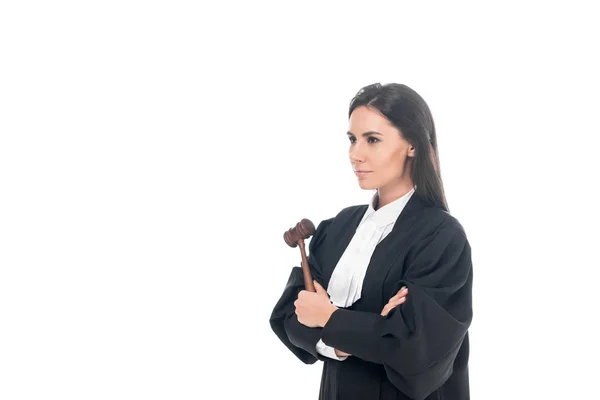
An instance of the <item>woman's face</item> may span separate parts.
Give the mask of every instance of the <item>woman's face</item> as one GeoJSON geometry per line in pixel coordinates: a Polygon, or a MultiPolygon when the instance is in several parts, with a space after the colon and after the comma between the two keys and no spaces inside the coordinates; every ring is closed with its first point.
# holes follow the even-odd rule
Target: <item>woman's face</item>
{"type": "Polygon", "coordinates": [[[359,186],[363,189],[370,190],[377,189],[391,191],[398,187],[412,187],[410,175],[410,162],[415,154],[414,148],[390,122],[377,111],[366,106],[362,106],[355,109],[350,118],[348,135],[350,142],[349,154],[352,167],[358,179],[359,186]]]}

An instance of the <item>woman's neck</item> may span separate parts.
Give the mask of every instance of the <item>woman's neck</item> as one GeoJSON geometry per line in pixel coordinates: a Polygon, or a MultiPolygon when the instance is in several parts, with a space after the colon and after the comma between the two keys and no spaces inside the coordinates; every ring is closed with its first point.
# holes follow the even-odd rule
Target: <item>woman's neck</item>
{"type": "Polygon", "coordinates": [[[377,196],[376,209],[379,209],[404,196],[414,188],[414,184],[410,181],[408,182],[396,185],[393,187],[382,187],[377,190],[377,196]]]}

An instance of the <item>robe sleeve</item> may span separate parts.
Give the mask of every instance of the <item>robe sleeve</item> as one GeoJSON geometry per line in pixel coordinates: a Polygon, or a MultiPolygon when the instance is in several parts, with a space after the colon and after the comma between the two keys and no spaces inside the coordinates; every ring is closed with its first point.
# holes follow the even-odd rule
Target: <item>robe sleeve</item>
{"type": "MultiPolygon", "coordinates": [[[[322,328],[310,328],[298,322],[294,304],[300,291],[305,289],[302,268],[297,266],[292,268],[288,281],[270,316],[270,325],[275,334],[296,357],[306,364],[312,364],[319,360],[323,360],[326,358],[317,352],[317,344],[320,340],[322,328]]],[[[326,235],[326,231],[332,220],[321,221],[309,243],[307,258],[313,279],[323,285],[320,265],[314,255],[318,250],[319,245],[326,235]]]]}
{"type": "Polygon", "coordinates": [[[385,317],[375,313],[339,309],[335,311],[323,329],[321,337],[324,343],[367,361],[383,365],[390,382],[402,392],[416,400],[423,399],[440,387],[453,372],[453,364],[472,319],[472,267],[470,246],[462,228],[454,219],[442,223],[431,235],[422,240],[407,256],[407,268],[403,278],[396,283],[396,290],[407,285],[408,293],[405,303],[395,308],[385,317]]]}

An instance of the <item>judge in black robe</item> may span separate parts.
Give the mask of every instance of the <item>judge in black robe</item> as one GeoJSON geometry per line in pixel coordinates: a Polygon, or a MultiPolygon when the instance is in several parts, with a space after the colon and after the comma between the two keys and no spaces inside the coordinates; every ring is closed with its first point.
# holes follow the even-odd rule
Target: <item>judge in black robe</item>
{"type": "MultiPolygon", "coordinates": [[[[469,398],[468,366],[469,343],[467,331],[472,318],[471,289],[473,276],[470,249],[464,230],[455,218],[438,208],[430,206],[416,194],[411,197],[389,235],[376,247],[365,275],[361,299],[347,308],[338,308],[323,328],[309,328],[299,323],[295,311],[294,302],[305,285],[300,267],[293,268],[285,289],[272,313],[270,324],[277,336],[298,359],[307,364],[323,361],[323,371],[319,398],[323,400],[336,399],[440,399],[461,400],[469,398]],[[320,355],[315,348],[320,338],[325,344],[352,355],[342,362],[320,355]],[[387,301],[405,286],[409,289],[405,303],[394,308],[384,317],[380,314],[387,301]]],[[[368,206],[362,205],[346,208],[333,218],[321,222],[309,243],[309,265],[313,278],[326,289],[333,270],[351,239],[368,206]]]]}
{"type": "Polygon", "coordinates": [[[469,350],[468,329],[472,320],[472,284],[473,276],[470,246],[462,226],[448,211],[441,180],[435,128],[429,108],[421,96],[404,84],[373,84],[360,90],[350,104],[350,160],[362,189],[378,190],[374,209],[384,207],[414,188],[414,193],[399,214],[391,230],[375,247],[368,260],[359,298],[354,303],[334,304],[326,292],[334,270],[356,232],[369,206],[359,205],[345,208],[334,217],[320,222],[309,243],[308,262],[313,278],[324,289],[314,293],[305,291],[301,267],[293,267],[288,281],[271,314],[270,325],[281,342],[301,361],[307,364],[323,361],[323,367],[319,399],[324,400],[400,399],[429,400],[469,400],[468,366],[469,350]],[[409,289],[405,301],[383,314],[382,309],[403,286],[409,289]],[[320,342],[336,350],[351,355],[342,360],[324,356],[316,350],[320,342]]]}

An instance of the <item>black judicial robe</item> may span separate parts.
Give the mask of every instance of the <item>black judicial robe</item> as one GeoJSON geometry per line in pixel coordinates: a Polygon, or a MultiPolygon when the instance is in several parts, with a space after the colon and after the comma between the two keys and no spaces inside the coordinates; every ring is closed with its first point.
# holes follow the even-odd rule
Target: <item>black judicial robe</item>
{"type": "MultiPolygon", "coordinates": [[[[284,345],[303,363],[312,364],[319,360],[323,362],[319,400],[385,399],[466,400],[470,398],[468,370],[469,346],[468,331],[472,318],[472,282],[473,276],[470,246],[465,233],[457,219],[440,209],[429,205],[415,193],[404,208],[389,235],[378,244],[368,266],[363,285],[361,299],[349,307],[336,310],[324,328],[308,328],[298,322],[293,304],[304,285],[301,267],[293,267],[288,281],[270,316],[271,328],[284,345]],[[320,338],[327,345],[353,355],[342,362],[317,354],[316,345],[320,338]],[[406,301],[383,317],[380,310],[403,285],[409,289],[406,301]]],[[[326,289],[332,273],[367,209],[367,205],[346,207],[334,217],[320,222],[308,246],[308,261],[314,279],[326,289]]]]}

